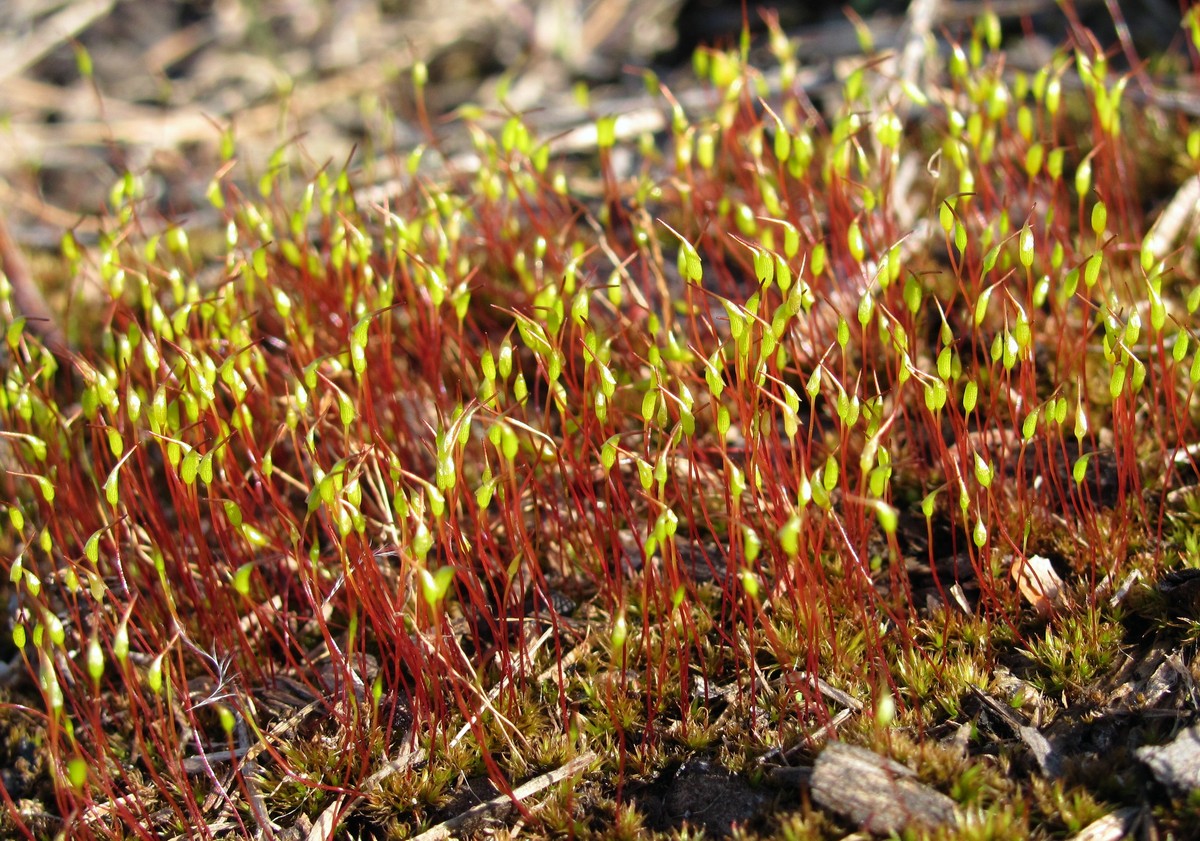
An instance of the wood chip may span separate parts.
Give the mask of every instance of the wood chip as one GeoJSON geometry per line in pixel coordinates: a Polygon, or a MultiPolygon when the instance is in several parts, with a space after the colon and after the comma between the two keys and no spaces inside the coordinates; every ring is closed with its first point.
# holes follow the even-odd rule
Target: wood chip
{"type": "Polygon", "coordinates": [[[1114,812],[1091,823],[1072,838],[1071,841],[1119,841],[1133,834],[1134,827],[1141,810],[1134,807],[1128,807],[1114,812]]]}
{"type": "Polygon", "coordinates": [[[876,834],[897,834],[912,828],[932,829],[944,826],[953,827],[960,824],[960,817],[953,799],[915,780],[915,772],[903,765],[866,749],[841,742],[831,742],[819,756],[814,767],[811,785],[813,799],[823,807],[843,815],[863,829],[876,834]]]}
{"type": "Polygon", "coordinates": [[[1063,756],[1037,728],[1025,725],[1018,728],[1017,733],[1036,761],[1043,774],[1052,779],[1059,777],[1062,772],[1063,756]]]}
{"type": "Polygon", "coordinates": [[[1171,743],[1159,746],[1145,746],[1137,749],[1136,753],[1139,759],[1147,765],[1157,780],[1164,785],[1182,791],[1200,789],[1200,724],[1181,731],[1171,743]]]}

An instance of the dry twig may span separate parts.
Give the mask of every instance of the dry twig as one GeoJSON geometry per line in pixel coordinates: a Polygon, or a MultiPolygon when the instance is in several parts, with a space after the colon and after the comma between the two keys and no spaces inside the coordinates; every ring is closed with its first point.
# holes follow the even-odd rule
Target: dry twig
{"type": "Polygon", "coordinates": [[[45,299],[20,250],[10,235],[2,214],[0,214],[0,260],[12,290],[11,304],[14,317],[26,317],[29,329],[57,356],[62,357],[69,353],[69,347],[65,336],[45,299]]]}

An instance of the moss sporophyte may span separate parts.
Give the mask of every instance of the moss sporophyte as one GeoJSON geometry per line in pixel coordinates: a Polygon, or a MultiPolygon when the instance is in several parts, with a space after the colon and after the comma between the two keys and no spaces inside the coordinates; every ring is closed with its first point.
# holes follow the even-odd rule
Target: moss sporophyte
{"type": "MultiPolygon", "coordinates": [[[[176,223],[154,234],[144,183],[131,172],[112,189],[108,225],[90,245],[67,233],[61,258],[104,297],[62,336],[21,304],[19,252],[7,250],[0,306],[7,320],[0,416],[4,473],[6,616],[2,827],[15,837],[246,836],[300,826],[370,838],[484,830],[458,823],[463,795],[536,836],[648,833],[676,801],[675,778],[727,786],[731,770],[779,797],[726,823],[778,837],[839,837],[864,819],[804,800],[786,765],[811,761],[832,737],[905,761],[968,817],[959,829],[985,837],[1050,837],[1149,801],[1163,833],[1184,832],[1189,805],[1141,771],[1104,779],[1100,751],[1072,729],[1073,761],[1051,775],[1038,728],[1080,719],[1085,705],[1116,711],[1110,686],[1129,651],[1191,633],[1179,611],[1143,598],[1135,622],[1122,611],[1132,571],[1154,583],[1172,566],[1195,566],[1196,516],[1179,492],[1197,484],[1197,248],[1168,216],[1161,161],[1182,181],[1200,176],[1200,126],[1162,94],[1161,81],[1123,47],[1105,52],[1068,9],[1073,32],[1038,67],[1018,68],[996,13],[925,29],[911,64],[871,46],[815,87],[795,42],[769,16],[765,42],[696,52],[697,79],[654,87],[649,121],[606,116],[565,135],[540,130],[537,115],[464,110],[451,130],[472,148],[441,172],[423,149],[380,201],[351,169],[303,175],[299,155],[285,145],[264,173],[239,164],[233,127],[208,193],[216,230],[176,223]],[[722,770],[684,770],[696,755],[722,770]]],[[[428,70],[418,64],[410,83],[421,120],[437,140],[424,98],[428,70]]],[[[1197,65],[1197,14],[1188,12],[1180,61],[1197,65]]]]}

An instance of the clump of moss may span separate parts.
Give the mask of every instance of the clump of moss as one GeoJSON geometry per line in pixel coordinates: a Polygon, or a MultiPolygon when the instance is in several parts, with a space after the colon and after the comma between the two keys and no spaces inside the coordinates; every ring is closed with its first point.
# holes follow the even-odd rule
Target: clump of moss
{"type": "MultiPolygon", "coordinates": [[[[1128,80],[1090,40],[1072,40],[1036,73],[1009,73],[995,14],[949,36],[945,63],[918,86],[869,52],[843,76],[823,113],[807,97],[793,43],[773,29],[769,71],[751,65],[747,49],[701,49],[694,62],[706,105],[687,108],[661,87],[662,128],[629,138],[620,117],[600,118],[586,163],[561,152],[523,117],[466,120],[474,163],[458,173],[430,175],[415,152],[403,183],[383,206],[365,203],[350,171],[289,175],[286,147],[256,185],[235,164],[233,142],[207,194],[225,220],[214,250],[185,225],[142,236],[143,186],[132,172],[112,190],[114,227],[87,256],[68,234],[64,259],[99,276],[107,302],[95,345],[68,358],[77,380],[56,380],[57,359],[12,311],[1,404],[12,544],[4,558],[13,646],[29,673],[18,704],[38,711],[32,781],[64,834],[110,835],[207,826],[218,820],[246,835],[295,814],[403,835],[424,828],[460,791],[459,778],[486,777],[496,793],[581,757],[599,756],[583,795],[604,807],[604,831],[635,836],[645,824],[624,794],[693,754],[754,775],[770,757],[810,757],[834,733],[914,758],[969,811],[979,836],[1027,837],[1035,826],[1074,832],[1106,809],[1081,774],[1060,784],[1013,767],[1014,745],[972,737],[955,763],[927,743],[949,728],[974,727],[969,701],[995,691],[1004,664],[1060,714],[1091,698],[1128,640],[1101,588],[1138,560],[1153,577],[1178,558],[1162,527],[1164,464],[1194,438],[1200,347],[1191,324],[1200,296],[1136,192],[1138,111],[1122,99],[1128,80]]],[[[513,813],[548,832],[596,830],[561,791],[513,813]]],[[[840,832],[829,817],[804,810],[777,825],[795,838],[840,832]]],[[[1200,172],[1200,129],[1191,127],[1178,158],[1200,172]]],[[[7,820],[28,835],[38,821],[8,798],[7,820]]]]}

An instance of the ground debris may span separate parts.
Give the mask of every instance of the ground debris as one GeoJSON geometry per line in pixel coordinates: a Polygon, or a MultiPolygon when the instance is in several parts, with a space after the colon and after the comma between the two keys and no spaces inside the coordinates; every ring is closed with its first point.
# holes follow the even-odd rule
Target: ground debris
{"type": "Polygon", "coordinates": [[[970,693],[980,707],[981,723],[985,728],[1000,736],[997,725],[1001,725],[1022,742],[1042,773],[1051,778],[1058,777],[1062,771],[1063,758],[1061,752],[1046,736],[1040,729],[1027,723],[1025,719],[1009,706],[977,688],[973,688],[970,693]]]}
{"type": "Polygon", "coordinates": [[[959,825],[960,817],[953,799],[915,780],[914,772],[906,766],[866,749],[839,742],[831,742],[816,760],[811,784],[813,799],[825,808],[843,815],[865,830],[879,834],[898,833],[910,828],[933,828],[959,825]]]}
{"type": "Polygon", "coordinates": [[[1095,821],[1090,824],[1073,837],[1071,841],[1118,841],[1129,836],[1133,832],[1134,826],[1143,811],[1139,808],[1129,807],[1118,810],[1095,821]]]}
{"type": "Polygon", "coordinates": [[[676,767],[667,769],[657,780],[636,798],[639,810],[646,816],[648,828],[666,832],[687,826],[701,830],[709,837],[724,838],[732,834],[736,827],[752,822],[769,802],[764,793],[753,788],[743,776],[734,774],[717,764],[701,759],[691,759],[676,767]]]}
{"type": "Polygon", "coordinates": [[[1149,768],[1158,781],[1168,787],[1181,790],[1200,789],[1200,724],[1181,731],[1169,744],[1157,746],[1145,746],[1137,749],[1136,754],[1149,768]]]}

